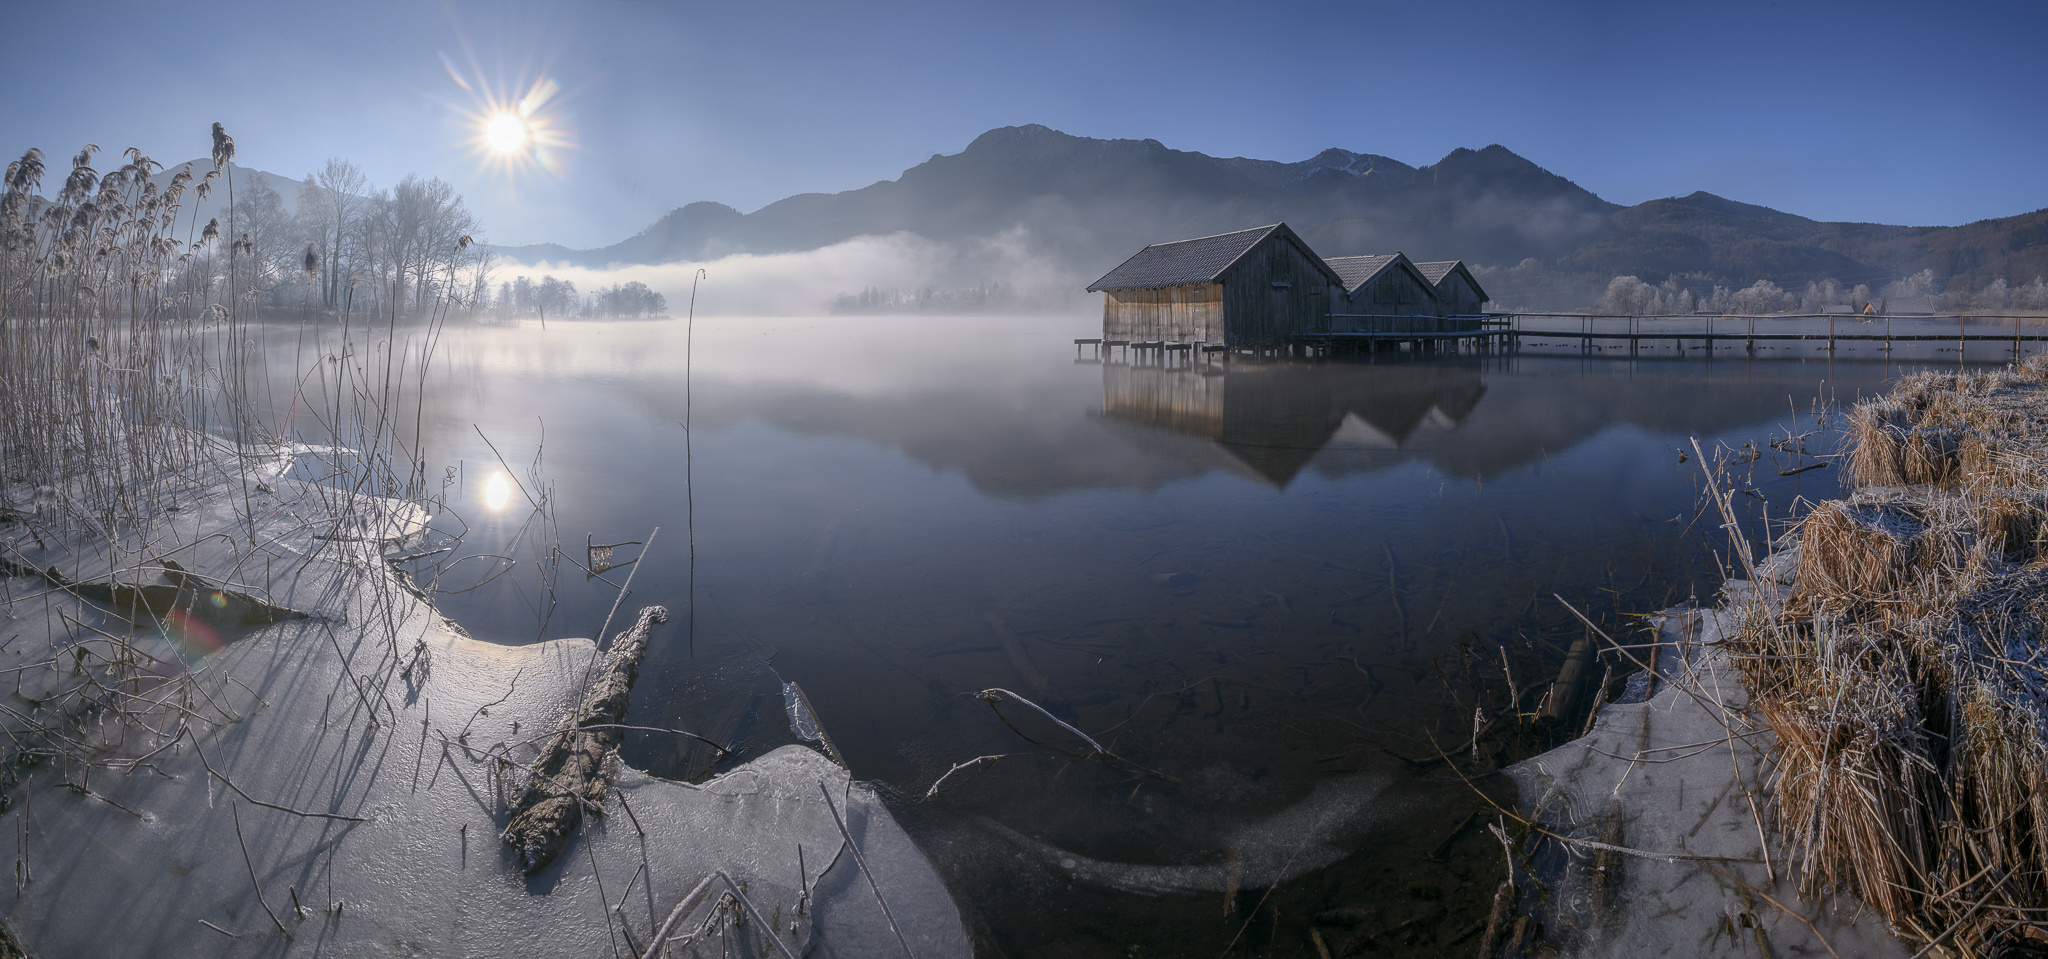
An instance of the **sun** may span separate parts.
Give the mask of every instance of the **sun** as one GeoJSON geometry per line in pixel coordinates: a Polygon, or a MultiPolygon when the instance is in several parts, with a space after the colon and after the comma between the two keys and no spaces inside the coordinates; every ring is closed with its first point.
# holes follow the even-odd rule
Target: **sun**
{"type": "Polygon", "coordinates": [[[481,169],[502,175],[508,183],[539,175],[565,176],[576,148],[575,116],[558,98],[561,88],[552,77],[543,76],[502,91],[468,80],[444,54],[442,61],[456,85],[470,97],[468,105],[453,105],[463,147],[481,169]]]}
{"type": "Polygon", "coordinates": [[[530,132],[526,121],[516,113],[502,112],[492,115],[486,124],[483,133],[486,143],[495,151],[502,154],[511,154],[523,151],[530,139],[530,132]]]}

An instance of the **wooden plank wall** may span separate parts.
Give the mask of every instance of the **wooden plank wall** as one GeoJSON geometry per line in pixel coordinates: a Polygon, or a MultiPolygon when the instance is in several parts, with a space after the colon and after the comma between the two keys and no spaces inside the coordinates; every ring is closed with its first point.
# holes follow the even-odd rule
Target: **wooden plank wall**
{"type": "Polygon", "coordinates": [[[1223,341],[1223,287],[1214,282],[1153,289],[1105,291],[1103,338],[1108,340],[1197,342],[1218,343],[1223,341]]]}
{"type": "Polygon", "coordinates": [[[1355,312],[1395,315],[1437,315],[1434,290],[1405,269],[1390,269],[1372,285],[1354,296],[1354,304],[1366,307],[1355,312]]]}
{"type": "MultiPolygon", "coordinates": [[[[1440,307],[1435,290],[1409,271],[1397,267],[1388,270],[1371,284],[1355,291],[1345,298],[1340,312],[1380,317],[1400,316],[1433,317],[1446,312],[1440,307]]],[[[1340,321],[1337,332],[1356,331],[1370,327],[1375,330],[1387,330],[1387,324],[1353,318],[1340,321]]]]}
{"type": "Polygon", "coordinates": [[[1240,259],[1223,277],[1227,344],[1234,347],[1284,345],[1291,334],[1327,331],[1327,316],[1338,293],[1326,276],[1297,246],[1280,237],[1271,237],[1240,259]]]}
{"type": "Polygon", "coordinates": [[[1483,301],[1478,292],[1464,276],[1455,270],[1445,275],[1437,290],[1440,311],[1447,315],[1469,315],[1479,313],[1483,307],[1483,301]]]}

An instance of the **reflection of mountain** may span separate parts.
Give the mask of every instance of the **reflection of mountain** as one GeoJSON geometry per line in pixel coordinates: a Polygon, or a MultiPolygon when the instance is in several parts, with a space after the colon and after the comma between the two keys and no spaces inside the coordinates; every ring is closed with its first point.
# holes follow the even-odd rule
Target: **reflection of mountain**
{"type": "Polygon", "coordinates": [[[1284,487],[1328,445],[1367,449],[1398,449],[1426,422],[1454,430],[1475,408],[1486,389],[1476,368],[1448,366],[1365,366],[1321,364],[1308,367],[1240,365],[1218,369],[1170,369],[1109,365],[1103,369],[1103,415],[1203,438],[1275,486],[1284,487]]]}

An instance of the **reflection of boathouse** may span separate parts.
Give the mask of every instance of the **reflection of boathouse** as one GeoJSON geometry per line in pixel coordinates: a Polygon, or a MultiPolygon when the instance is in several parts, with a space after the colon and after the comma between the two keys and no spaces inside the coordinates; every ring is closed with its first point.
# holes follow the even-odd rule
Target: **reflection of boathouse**
{"type": "Polygon", "coordinates": [[[1473,411],[1486,389],[1476,369],[1435,366],[1279,365],[1231,366],[1222,370],[1113,365],[1104,366],[1102,413],[1109,418],[1209,440],[1214,446],[1273,485],[1284,487],[1326,447],[1397,450],[1425,424],[1454,429],[1473,411]]]}
{"type": "Polygon", "coordinates": [[[1446,323],[1442,318],[1475,316],[1487,297],[1460,260],[1416,264],[1402,253],[1322,259],[1283,223],[1249,230],[1147,246],[1087,288],[1104,294],[1103,342],[1114,345],[1200,344],[1224,348],[1280,347],[1299,340],[1401,332],[1439,333],[1478,329],[1476,321],[1446,323]]]}

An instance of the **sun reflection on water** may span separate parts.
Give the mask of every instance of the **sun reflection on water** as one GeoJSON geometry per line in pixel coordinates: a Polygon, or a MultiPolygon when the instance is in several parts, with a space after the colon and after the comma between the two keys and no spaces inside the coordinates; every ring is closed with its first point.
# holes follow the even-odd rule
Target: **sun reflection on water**
{"type": "Polygon", "coordinates": [[[490,510],[495,512],[503,509],[509,501],[511,491],[509,482],[503,473],[493,473],[485,484],[483,494],[485,506],[490,510]]]}

